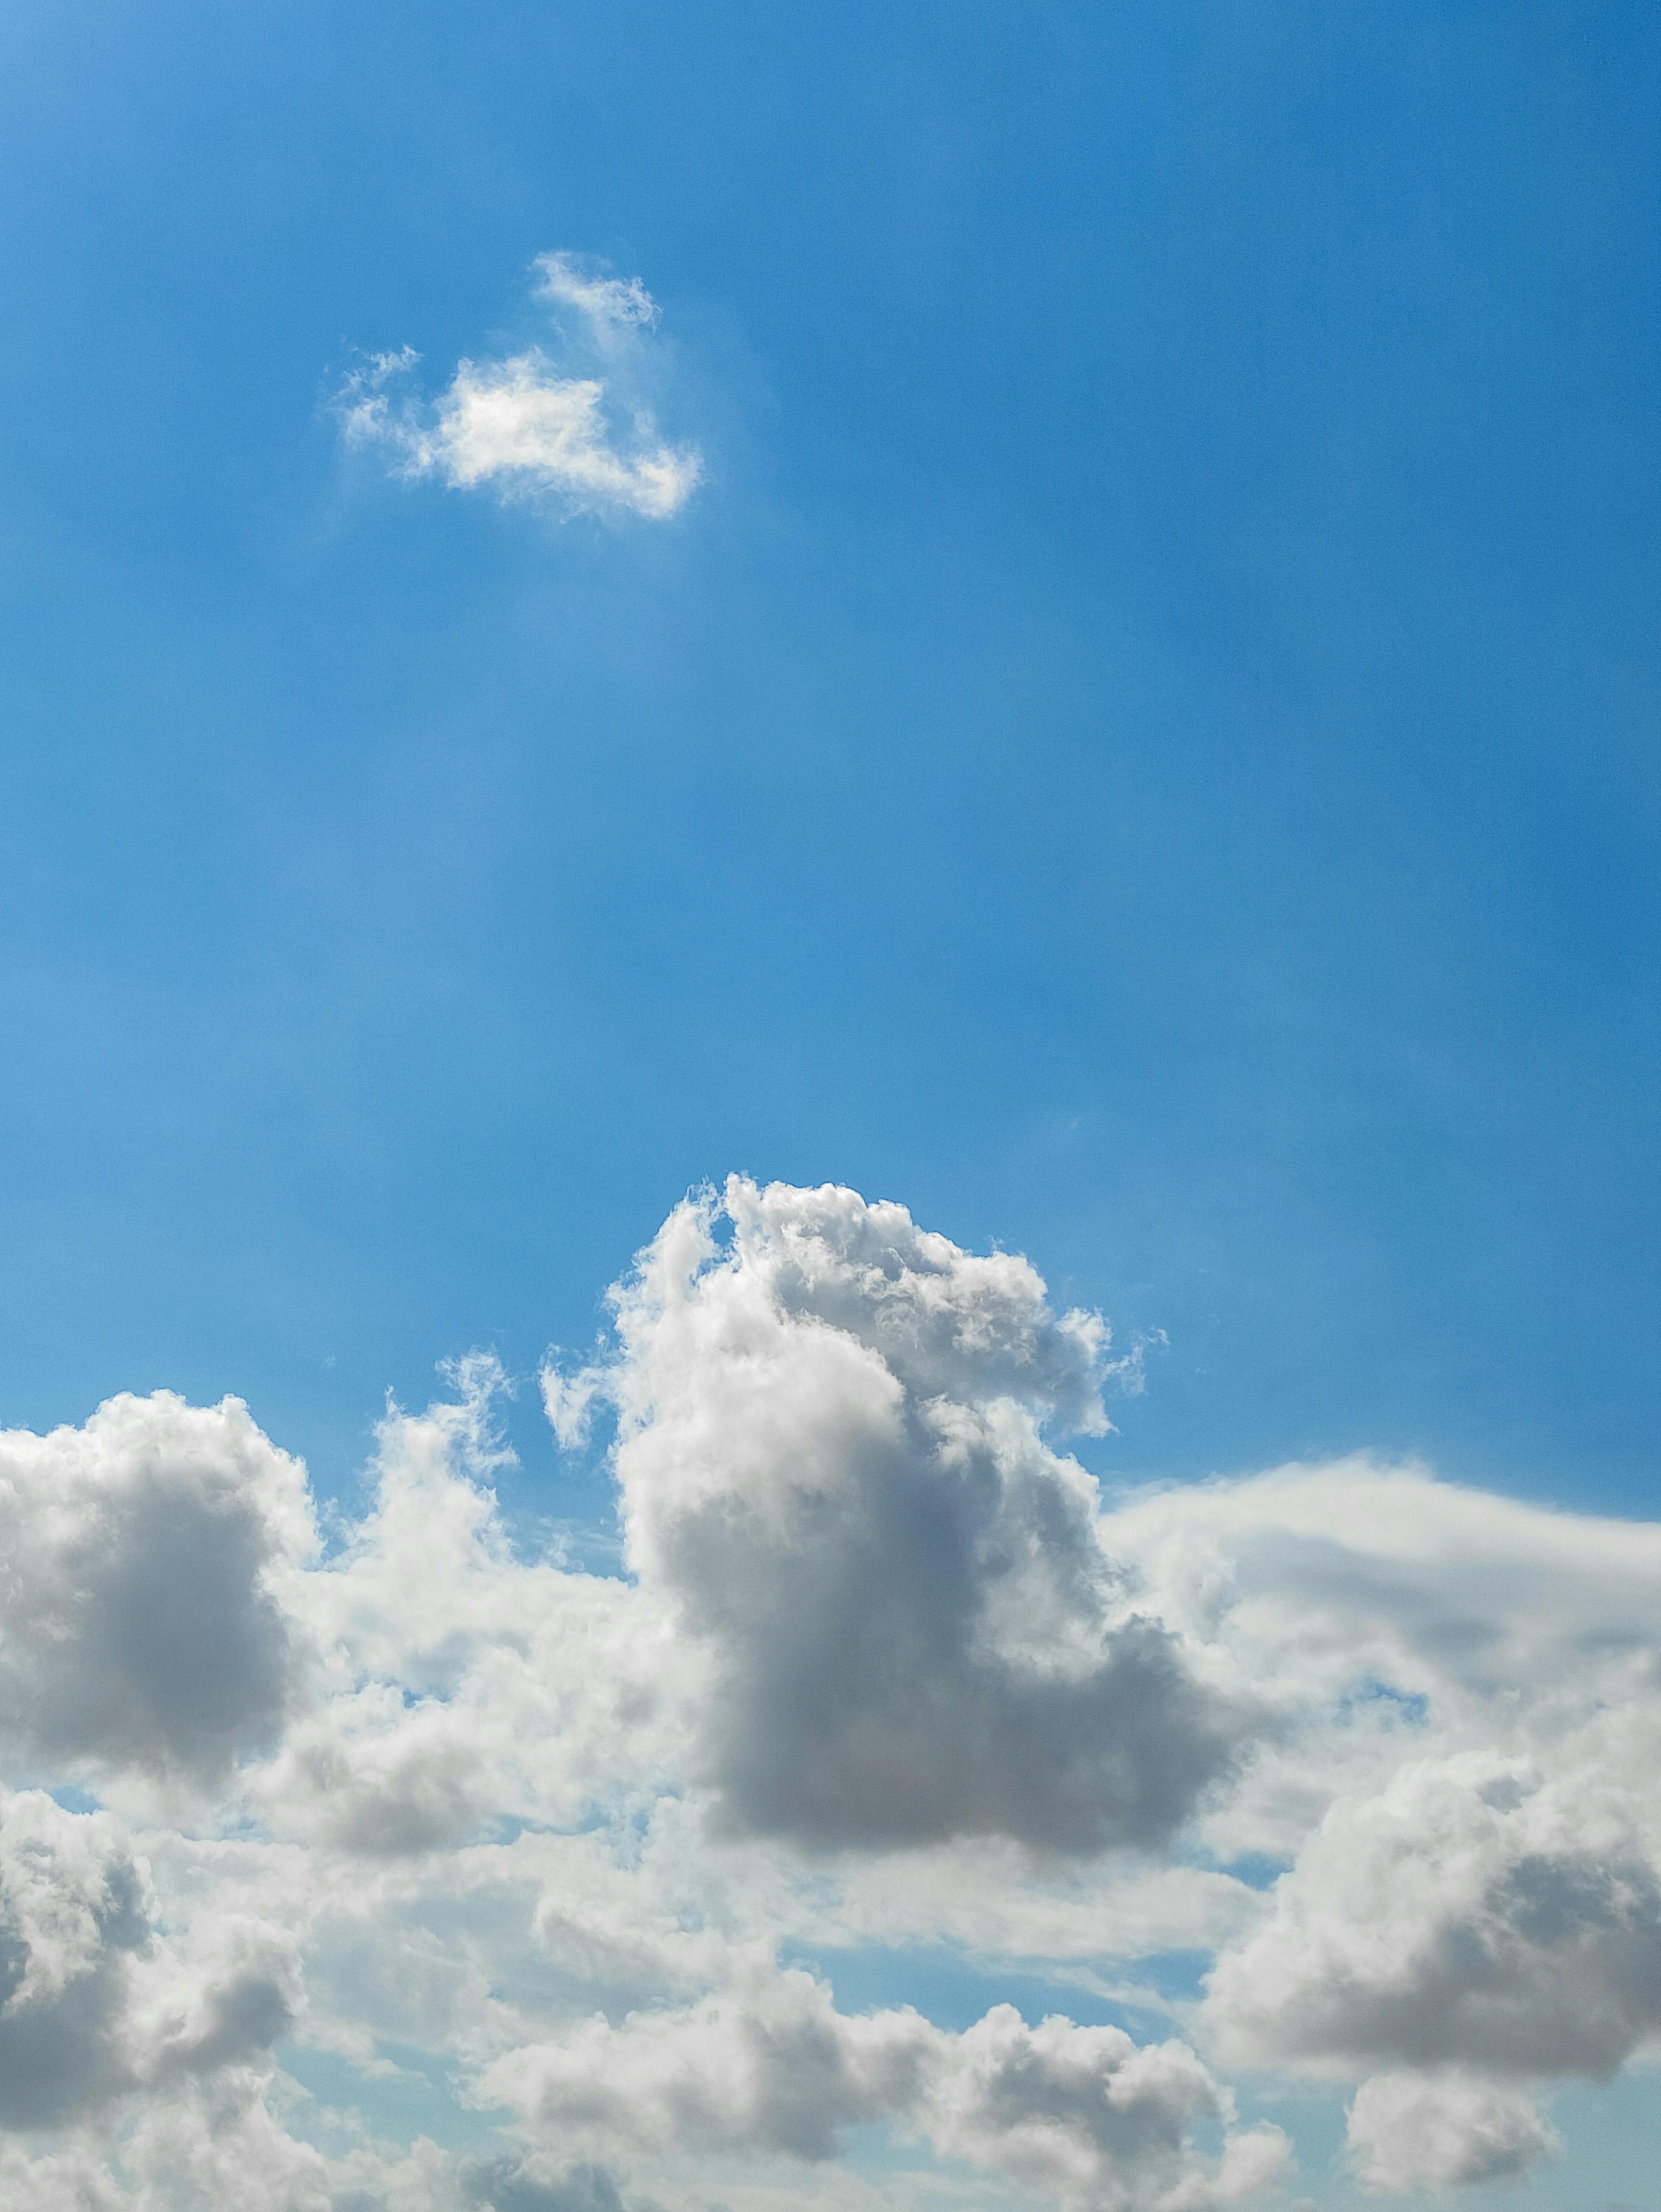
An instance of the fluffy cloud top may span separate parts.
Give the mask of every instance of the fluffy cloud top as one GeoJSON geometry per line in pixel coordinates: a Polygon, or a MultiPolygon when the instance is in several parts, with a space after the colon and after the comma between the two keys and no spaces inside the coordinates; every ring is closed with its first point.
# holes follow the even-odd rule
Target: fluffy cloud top
{"type": "Polygon", "coordinates": [[[379,355],[349,378],[336,398],[337,410],[347,445],[382,453],[397,473],[409,478],[432,477],[456,489],[493,488],[502,498],[544,498],[567,511],[665,520],[679,512],[703,477],[703,461],[696,448],[663,442],[644,400],[642,347],[659,311],[637,278],[623,281],[587,273],[568,254],[545,254],[536,262],[538,299],[569,313],[575,325],[563,356],[591,355],[605,374],[569,374],[572,362],[535,344],[496,361],[461,360],[447,387],[429,402],[409,388],[419,357],[409,348],[379,355]]]}
{"type": "Polygon", "coordinates": [[[278,1599],[279,1572],[307,1558],[315,1542],[303,1469],[261,1436],[238,1401],[201,1410],[163,1393],[111,1400],[83,1429],[0,1437],[0,1731],[12,1737],[18,1758],[44,1761],[60,1776],[132,1765],[164,1775],[212,1773],[237,1753],[275,1735],[295,1691],[297,1651],[293,1624],[278,1599]]]}
{"type": "Polygon", "coordinates": [[[1361,2086],[1348,2117],[1348,2136],[1363,2185],[1380,2193],[1402,2194],[1421,2189],[1445,2189],[1516,2176],[1561,2147],[1526,2095],[1460,2072],[1441,2076],[1402,2073],[1375,2076],[1361,2086]]]}
{"type": "MultiPolygon", "coordinates": [[[[892,1205],[738,1180],[677,1210],[613,1294],[614,1340],[599,1358],[543,1378],[555,1430],[573,1448],[604,1413],[629,1571],[609,1578],[515,1544],[493,1498],[495,1363],[464,1362],[453,1400],[384,1422],[367,1508],[320,1548],[303,1472],[238,1407],[119,1398],[77,1430],[1,1437],[0,2200],[79,2212],[627,2212],[636,2205],[918,2209],[943,2186],[989,2207],[1186,2212],[1297,2187],[1280,2131],[1237,2116],[1232,2073],[1348,2099],[1348,2174],[1379,2193],[1459,2187],[1522,2172],[1558,2148],[1542,2107],[1557,2084],[1647,2062],[1661,2040],[1661,1530],[1556,1515],[1360,1462],[1104,1501],[1061,1438],[1105,1428],[1104,1388],[1135,1384],[1095,1316],[1056,1311],[1025,1261],[966,1253],[892,1205]],[[841,2001],[842,1960],[952,1953],[987,1989],[978,2019],[841,2001]],[[1157,1996],[1160,1957],[1204,1954],[1198,2002],[1157,1996]],[[1026,2017],[1000,1996],[1013,1967],[1072,1992],[1026,2017]],[[1267,1890],[1236,1877],[1247,1854],[1281,1869],[1267,1890]]],[[[545,280],[621,343],[650,319],[643,294],[559,265],[545,280]]]]}
{"type": "Polygon", "coordinates": [[[621,1349],[613,1364],[546,1386],[556,1419],[604,1395],[620,1419],[615,1460],[630,1563],[646,1589],[667,1598],[712,1668],[701,1765],[735,1828],[826,1847],[912,1844],[984,1833],[1070,1852],[1163,1841],[1228,1766],[1240,1719],[1192,1673],[1179,1639],[1139,1609],[1124,1572],[1099,1543],[1095,1480],[1043,1439],[1050,1419],[1100,1432],[1107,1334],[1094,1316],[1052,1314],[1031,1266],[1007,1255],[979,1259],[848,1190],[765,1191],[735,1177],[724,1195],[680,1207],[613,1301],[621,1349]]]}

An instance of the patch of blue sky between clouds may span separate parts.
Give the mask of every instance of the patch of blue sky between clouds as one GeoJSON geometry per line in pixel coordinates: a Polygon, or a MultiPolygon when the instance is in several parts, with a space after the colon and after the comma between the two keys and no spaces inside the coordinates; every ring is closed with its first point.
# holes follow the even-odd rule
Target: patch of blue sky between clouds
{"type": "Polygon", "coordinates": [[[501,2115],[484,2112],[457,2098],[447,2069],[411,2048],[382,2043],[373,2068],[362,2068],[338,2051],[298,2043],[279,2045],[274,2054],[287,2085],[283,2100],[284,2121],[295,2136],[332,2154],[349,2149],[368,2136],[402,2142],[421,2135],[452,2151],[476,2150],[495,2141],[501,2115]]]}
{"type": "Polygon", "coordinates": [[[806,1966],[829,1982],[842,2011],[863,2013],[910,2003],[940,2027],[960,2033],[999,2003],[1013,2004],[1031,2027],[1058,2014],[1081,2026],[1112,2026],[1144,2040],[1171,2033],[1174,2009],[1197,2002],[1210,1954],[1172,1951],[1139,1960],[1123,1972],[1111,1960],[983,1960],[945,1946],[833,1948],[788,1942],[779,1948],[781,1965],[806,1966]]]}

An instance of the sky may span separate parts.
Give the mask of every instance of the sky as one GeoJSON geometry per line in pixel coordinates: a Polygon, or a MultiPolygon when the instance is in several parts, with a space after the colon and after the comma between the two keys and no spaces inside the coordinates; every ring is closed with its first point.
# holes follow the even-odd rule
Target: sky
{"type": "Polygon", "coordinates": [[[0,27],[0,2199],[58,2212],[1185,2212],[1389,2202],[1648,2212],[1661,2002],[1661,1596],[1658,1596],[1658,498],[1661,26],[1632,4],[952,6],[134,4],[22,3],[0,27]]]}

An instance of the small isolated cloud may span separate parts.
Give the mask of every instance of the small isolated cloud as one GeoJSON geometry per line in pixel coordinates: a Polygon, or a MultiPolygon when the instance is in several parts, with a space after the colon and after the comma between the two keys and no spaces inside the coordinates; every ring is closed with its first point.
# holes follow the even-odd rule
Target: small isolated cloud
{"type": "Polygon", "coordinates": [[[1428,2076],[1402,2072],[1374,2076],[1361,2086],[1349,2112],[1348,2134],[1350,2154],[1364,2186],[1381,2193],[1401,2194],[1419,2189],[1439,2190],[1515,2177],[1561,2149],[1561,2142],[1525,2093],[1462,2073],[1428,2076]]]}
{"type": "Polygon", "coordinates": [[[408,479],[433,477],[457,489],[490,488],[504,499],[542,498],[568,512],[666,520],[678,513],[704,477],[697,447],[665,442],[645,398],[650,335],[659,320],[659,309],[637,277],[625,280],[599,275],[567,253],[547,253],[536,260],[534,295],[557,323],[556,353],[537,343],[499,360],[461,359],[447,387],[431,398],[415,385],[420,356],[410,346],[376,355],[347,378],[334,403],[347,445],[382,454],[395,474],[408,479]]]}
{"type": "Polygon", "coordinates": [[[577,258],[565,252],[551,252],[539,256],[534,263],[539,295],[555,304],[574,309],[587,320],[592,332],[598,337],[628,330],[656,327],[660,311],[637,276],[624,280],[602,276],[586,270],[577,258]]]}

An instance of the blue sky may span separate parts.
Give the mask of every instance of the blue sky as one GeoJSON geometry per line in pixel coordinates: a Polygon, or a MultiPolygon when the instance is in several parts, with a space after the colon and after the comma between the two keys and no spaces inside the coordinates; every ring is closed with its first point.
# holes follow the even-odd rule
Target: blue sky
{"type": "Polygon", "coordinates": [[[1416,1448],[1485,1481],[1628,1510],[1646,1500],[1654,1372],[1654,24],[1636,9],[27,9],[9,21],[4,395],[6,1417],[67,1419],[114,1386],[235,1389],[338,1479],[389,1384],[415,1397],[437,1356],[493,1341],[514,1366],[593,1333],[596,1291],[688,1185],[732,1168],[894,1193],[964,1241],[1028,1249],[1063,1291],[1171,1340],[1114,1457],[1173,1474],[1354,1444],[1416,1448]],[[668,530],[572,523],[344,466],[325,400],[356,349],[412,344],[439,365],[526,327],[528,264],[552,246],[598,254],[650,285],[673,359],[665,427],[704,450],[709,482],[668,530]]]}
{"type": "MultiPolygon", "coordinates": [[[[295,1],[264,9],[65,3],[14,8],[1,27],[0,266],[0,1429],[82,1424],[114,1391],[229,1394],[354,1511],[386,1396],[423,1407],[439,1361],[493,1348],[515,1395],[496,1401],[519,1461],[487,1468],[512,1518],[605,1522],[616,1466],[554,1449],[532,1378],[551,1343],[587,1356],[614,1282],[690,1191],[739,1174],[894,1200],[968,1252],[1028,1255],[1060,1309],[1099,1309],[1146,1379],[1076,1450],[1110,1489],[1372,1453],[1530,1503],[1652,1518],[1658,1284],[1658,517],[1661,21],[1633,4],[667,6],[295,1]],[[701,458],[702,482],[662,518],[465,489],[343,432],[342,391],[406,345],[417,392],[540,345],[560,373],[605,374],[614,425],[701,458]],[[612,356],[535,296],[539,255],[648,290],[658,318],[612,356]]],[[[831,1956],[822,1927],[780,1955],[831,1956]]]]}

